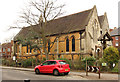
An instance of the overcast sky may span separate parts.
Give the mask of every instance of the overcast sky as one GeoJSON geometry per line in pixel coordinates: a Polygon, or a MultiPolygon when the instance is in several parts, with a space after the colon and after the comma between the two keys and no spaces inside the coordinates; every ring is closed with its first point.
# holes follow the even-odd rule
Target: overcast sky
{"type": "MultiPolygon", "coordinates": [[[[93,8],[94,5],[96,5],[98,14],[99,16],[104,14],[104,12],[107,12],[107,15],[109,24],[109,28],[119,27],[118,26],[118,3],[120,0],[57,0],[61,3],[65,3],[67,5],[64,8],[64,9],[66,13],[63,14],[66,15],[67,15],[75,13],[89,9],[93,8]]],[[[14,25],[16,21],[19,17],[20,12],[22,8],[24,8],[28,0],[1,0],[0,3],[0,12],[1,10],[0,15],[0,42],[2,43],[14,36],[20,31],[18,29],[10,30],[11,31],[6,30],[11,26],[14,25]]]]}

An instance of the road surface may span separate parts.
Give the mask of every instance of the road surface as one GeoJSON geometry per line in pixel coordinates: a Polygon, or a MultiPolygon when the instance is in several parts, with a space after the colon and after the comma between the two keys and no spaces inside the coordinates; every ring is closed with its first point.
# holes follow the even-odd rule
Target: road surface
{"type": "Polygon", "coordinates": [[[67,75],[63,76],[65,75],[58,76],[54,76],[51,74],[42,74],[36,75],[34,72],[26,71],[15,70],[9,69],[2,69],[2,80],[23,80],[27,79],[34,80],[86,80],[88,79],[81,77],[83,76],[73,75],[71,73],[67,75]]]}

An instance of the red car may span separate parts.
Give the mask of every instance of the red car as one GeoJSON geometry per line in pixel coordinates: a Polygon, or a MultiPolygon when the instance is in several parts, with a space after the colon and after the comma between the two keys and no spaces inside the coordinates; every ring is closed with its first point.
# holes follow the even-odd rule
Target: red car
{"type": "Polygon", "coordinates": [[[60,73],[64,73],[64,75],[68,75],[68,74],[70,71],[69,64],[68,64],[63,60],[48,60],[43,63],[43,64],[36,66],[34,70],[36,74],[43,73],[53,73],[53,75],[59,75],[60,73]]]}

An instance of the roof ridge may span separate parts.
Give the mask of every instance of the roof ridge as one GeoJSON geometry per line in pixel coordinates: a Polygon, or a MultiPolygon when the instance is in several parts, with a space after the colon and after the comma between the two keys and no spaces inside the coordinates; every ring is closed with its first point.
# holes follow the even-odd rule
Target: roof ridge
{"type": "Polygon", "coordinates": [[[88,21],[89,21],[94,9],[96,9],[96,4],[91,10],[86,20],[87,22],[86,26],[87,24],[88,26],[88,21]]]}
{"type": "Polygon", "coordinates": [[[85,12],[90,11],[94,8],[90,8],[92,9],[89,9],[82,11],[71,14],[65,16],[59,17],[54,20],[56,20],[67,17],[74,15],[85,12]]]}
{"type": "Polygon", "coordinates": [[[112,30],[110,34],[112,36],[119,35],[118,30],[118,28],[114,29],[113,28],[113,32],[112,30]]]}
{"type": "Polygon", "coordinates": [[[102,24],[105,18],[105,15],[100,15],[99,17],[98,15],[98,19],[101,27],[102,29],[103,24],[102,24]]]}
{"type": "Polygon", "coordinates": [[[99,15],[101,16],[97,16],[100,17],[105,16],[103,15],[99,15]]]}
{"type": "MultiPolygon", "coordinates": [[[[76,32],[76,31],[79,31],[85,29],[86,25],[87,25],[91,17],[91,16],[93,14],[94,10],[96,10],[96,6],[94,6],[93,8],[82,11],[81,12],[79,12],[61,17],[60,17],[53,20],[49,20],[48,23],[47,27],[45,28],[45,31],[46,31],[47,35],[52,35],[52,34],[60,34],[60,33],[70,33],[70,32],[76,32]]],[[[27,37],[28,34],[30,34],[29,31],[25,31],[26,29],[29,29],[30,26],[27,27],[25,28],[25,27],[23,29],[21,29],[21,31],[15,36],[14,41],[17,37],[21,37],[24,36],[24,38],[27,37]],[[28,34],[26,35],[27,32],[28,34]],[[24,36],[25,34],[26,36],[24,36]]],[[[35,28],[34,31],[37,31],[38,28],[35,28]]],[[[34,26],[37,26],[37,25],[34,25],[34,26]]]]}

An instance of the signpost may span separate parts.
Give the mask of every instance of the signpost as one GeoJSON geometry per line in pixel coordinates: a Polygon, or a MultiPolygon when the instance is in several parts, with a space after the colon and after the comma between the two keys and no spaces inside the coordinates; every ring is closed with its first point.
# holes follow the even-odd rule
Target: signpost
{"type": "Polygon", "coordinates": [[[87,71],[86,72],[87,74],[85,75],[88,75],[88,72],[92,72],[97,73],[99,74],[99,78],[100,80],[100,67],[96,66],[87,66],[87,71]]]}
{"type": "Polygon", "coordinates": [[[15,58],[17,57],[13,56],[13,60],[17,59],[15,58]]]}
{"type": "Polygon", "coordinates": [[[93,66],[87,66],[87,71],[89,72],[93,72],[98,73],[99,71],[99,67],[93,66]]]}
{"type": "Polygon", "coordinates": [[[88,76],[88,72],[93,72],[99,74],[99,80],[100,78],[100,67],[96,66],[88,66],[88,61],[86,61],[86,76],[88,76]]]}
{"type": "Polygon", "coordinates": [[[102,63],[102,66],[107,66],[107,63],[102,63]]]}
{"type": "Polygon", "coordinates": [[[16,64],[16,68],[17,67],[17,63],[16,56],[13,56],[13,59],[16,64]]]}

